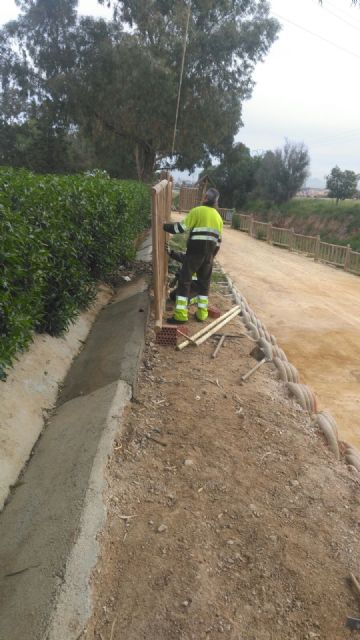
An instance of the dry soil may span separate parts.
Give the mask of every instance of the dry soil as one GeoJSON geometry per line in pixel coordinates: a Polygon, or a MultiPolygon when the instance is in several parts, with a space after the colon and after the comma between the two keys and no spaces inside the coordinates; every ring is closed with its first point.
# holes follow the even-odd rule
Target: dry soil
{"type": "MultiPolygon", "coordinates": [[[[81,639],[114,640],[193,640],[226,638],[234,640],[342,640],[353,637],[345,627],[346,615],[359,613],[360,603],[347,582],[349,571],[360,574],[360,475],[332,458],[319,433],[310,426],[309,416],[291,399],[271,364],[264,365],[246,384],[240,384],[240,376],[255,364],[250,352],[254,345],[246,338],[239,318],[226,327],[226,332],[240,337],[226,340],[216,360],[211,358],[216,340],[180,351],[156,346],[151,325],[139,379],[138,400],[131,407],[124,432],[119,433],[108,467],[108,524],[102,536],[102,556],[95,571],[93,581],[95,613],[81,639]]],[[[262,311],[267,310],[267,295],[274,296],[276,284],[267,276],[268,295],[259,293],[262,311]]],[[[224,310],[230,306],[230,299],[216,294],[212,299],[224,310]]],[[[252,299],[249,283],[244,292],[252,299]]],[[[224,254],[230,251],[227,237],[224,254]]],[[[298,256],[289,256],[297,264],[298,256]]]]}
{"type": "Polygon", "coordinates": [[[299,370],[302,382],[309,384],[316,391],[321,409],[330,409],[337,421],[341,438],[360,448],[360,278],[324,264],[315,263],[312,259],[267,244],[251,238],[247,234],[226,228],[219,261],[269,330],[276,335],[280,346],[284,349],[289,359],[299,370]]]}

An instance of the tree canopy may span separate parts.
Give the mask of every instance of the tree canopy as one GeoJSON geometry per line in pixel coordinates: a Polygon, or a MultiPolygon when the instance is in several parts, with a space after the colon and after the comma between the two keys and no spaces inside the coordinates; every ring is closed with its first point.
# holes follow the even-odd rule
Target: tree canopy
{"type": "MultiPolygon", "coordinates": [[[[86,113],[90,122],[95,116],[103,126],[134,145],[139,177],[148,177],[157,162],[164,160],[170,156],[187,10],[187,3],[174,0],[146,0],[141,2],[114,2],[115,16],[114,30],[120,24],[127,28],[120,39],[114,41],[114,31],[105,48],[108,56],[106,68],[113,70],[101,78],[106,100],[98,93],[98,82],[92,66],[86,77],[87,105],[91,104],[94,113],[86,113]]],[[[267,3],[263,0],[252,2],[242,0],[228,1],[200,0],[192,2],[180,112],[173,166],[191,171],[196,165],[206,163],[211,156],[219,156],[233,138],[241,124],[241,102],[252,94],[252,73],[257,62],[265,56],[278,31],[278,23],[269,17],[267,3]]]]}
{"type": "Polygon", "coordinates": [[[338,166],[335,166],[326,178],[326,186],[329,191],[328,197],[336,199],[336,205],[340,200],[344,200],[348,198],[352,198],[357,193],[357,186],[360,176],[353,171],[349,170],[342,171],[338,166]]]}
{"type": "Polygon", "coordinates": [[[204,174],[208,174],[213,180],[220,192],[221,198],[221,206],[240,209],[245,203],[249,195],[256,187],[256,175],[261,162],[261,156],[252,157],[249,149],[242,143],[238,143],[225,152],[221,161],[218,166],[205,168],[204,174]]]}
{"type": "Polygon", "coordinates": [[[257,176],[257,181],[258,189],[262,196],[275,203],[280,204],[285,202],[292,198],[301,187],[309,174],[308,171],[310,160],[308,151],[306,147],[303,143],[292,143],[287,140],[282,150],[279,148],[274,151],[267,151],[262,160],[257,176]]]}
{"type": "Polygon", "coordinates": [[[0,161],[26,165],[39,170],[69,170],[96,164],[114,174],[136,172],[140,178],[147,179],[158,166],[169,161],[173,167],[191,170],[197,165],[206,164],[211,156],[219,157],[231,143],[241,124],[242,102],[250,97],[253,85],[252,74],[257,63],[265,57],[279,30],[279,23],[270,16],[267,0],[193,0],[174,157],[170,157],[187,11],[187,3],[176,0],[151,0],[114,2],[114,19],[109,21],[77,17],[77,0],[16,0],[22,12],[18,19],[4,26],[0,32],[0,78],[2,93],[0,105],[0,161]]]}

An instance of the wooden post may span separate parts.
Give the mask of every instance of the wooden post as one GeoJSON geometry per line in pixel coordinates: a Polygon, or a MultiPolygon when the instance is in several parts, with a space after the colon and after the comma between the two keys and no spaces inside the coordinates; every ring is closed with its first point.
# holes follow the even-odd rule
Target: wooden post
{"type": "Polygon", "coordinates": [[[254,221],[252,213],[250,216],[249,237],[253,237],[253,229],[254,221]]]}
{"type": "Polygon", "coordinates": [[[154,304],[155,318],[155,330],[158,331],[162,328],[162,318],[165,305],[167,290],[167,279],[168,257],[165,248],[165,243],[167,236],[163,230],[162,226],[164,222],[170,219],[172,196],[172,180],[163,180],[152,188],[152,209],[153,271],[154,304]]]}
{"type": "Polygon", "coordinates": [[[295,233],[294,228],[291,228],[289,231],[289,251],[292,251],[295,245],[295,233]]]}
{"type": "Polygon", "coordinates": [[[152,188],[152,240],[153,262],[153,278],[154,298],[155,320],[156,328],[161,328],[161,302],[159,294],[160,288],[159,266],[158,243],[158,235],[159,231],[158,222],[158,200],[156,188],[152,188]]]}
{"type": "Polygon", "coordinates": [[[266,239],[267,243],[272,244],[272,223],[270,222],[268,222],[267,227],[267,235],[266,239]]]}
{"type": "Polygon", "coordinates": [[[319,260],[320,254],[320,235],[317,235],[316,237],[315,250],[314,260],[317,261],[319,260]]]}
{"type": "Polygon", "coordinates": [[[344,270],[347,271],[349,270],[350,262],[351,247],[350,244],[348,244],[346,250],[345,261],[344,266],[344,270]]]}

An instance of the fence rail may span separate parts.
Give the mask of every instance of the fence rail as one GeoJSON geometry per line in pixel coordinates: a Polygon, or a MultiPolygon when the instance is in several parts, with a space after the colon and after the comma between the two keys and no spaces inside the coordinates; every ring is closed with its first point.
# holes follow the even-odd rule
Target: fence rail
{"type": "Polygon", "coordinates": [[[155,329],[161,329],[163,314],[165,306],[167,290],[168,256],[165,248],[166,238],[167,234],[163,230],[163,223],[170,220],[172,203],[172,180],[164,179],[152,188],[152,232],[153,254],[153,278],[154,300],[155,322],[155,329]]]}
{"type": "Polygon", "coordinates": [[[197,187],[181,187],[179,197],[179,212],[187,212],[201,203],[202,190],[197,187]]]}
{"type": "Polygon", "coordinates": [[[307,236],[300,234],[294,233],[293,245],[292,248],[293,250],[301,253],[305,253],[310,256],[315,256],[316,252],[317,240],[317,236],[307,236]]]}
{"type": "Polygon", "coordinates": [[[242,214],[235,213],[232,217],[232,224],[233,228],[249,233],[250,236],[261,240],[265,240],[270,244],[284,247],[290,250],[305,254],[312,257],[316,260],[339,267],[356,275],[360,275],[360,253],[352,250],[350,245],[345,246],[323,242],[320,240],[320,236],[308,236],[295,233],[293,229],[282,228],[272,226],[271,222],[266,223],[254,219],[252,215],[242,214]]]}
{"type": "MultiPolygon", "coordinates": [[[[203,200],[204,192],[203,187],[200,185],[196,187],[189,187],[183,186],[180,188],[179,199],[179,212],[188,212],[193,208],[200,205],[203,200]]],[[[232,218],[235,211],[234,209],[222,208],[217,208],[222,218],[226,222],[232,222],[232,218]]]]}
{"type": "Polygon", "coordinates": [[[248,232],[250,231],[250,228],[251,216],[243,214],[240,214],[239,217],[239,228],[241,231],[248,232]]]}
{"type": "Polygon", "coordinates": [[[258,239],[263,240],[267,239],[268,229],[268,224],[263,222],[253,220],[252,231],[252,236],[258,239]]]}
{"type": "Polygon", "coordinates": [[[320,242],[319,256],[318,259],[324,262],[338,266],[344,266],[346,257],[347,247],[323,242],[320,242]]]}
{"type": "Polygon", "coordinates": [[[291,248],[291,238],[290,240],[291,232],[287,229],[286,229],[274,227],[272,229],[272,241],[271,239],[272,244],[285,247],[291,248]]]}
{"type": "Polygon", "coordinates": [[[349,256],[348,271],[355,274],[360,275],[360,253],[352,251],[349,251],[349,256]]]}
{"type": "Polygon", "coordinates": [[[218,208],[218,211],[222,218],[225,222],[232,222],[232,218],[235,211],[234,209],[218,208]]]}

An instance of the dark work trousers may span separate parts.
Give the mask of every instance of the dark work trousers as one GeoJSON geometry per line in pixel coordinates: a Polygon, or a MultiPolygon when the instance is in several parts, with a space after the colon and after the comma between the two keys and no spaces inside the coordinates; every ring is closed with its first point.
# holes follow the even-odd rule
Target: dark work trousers
{"type": "Polygon", "coordinates": [[[213,241],[189,240],[187,251],[179,276],[176,294],[182,296],[189,298],[192,281],[192,276],[195,272],[197,276],[197,294],[207,296],[209,292],[214,257],[217,246],[213,241]]]}

